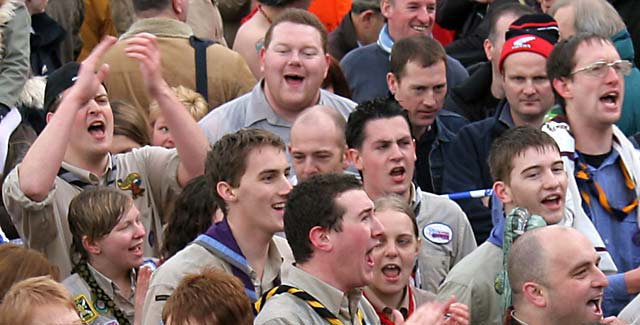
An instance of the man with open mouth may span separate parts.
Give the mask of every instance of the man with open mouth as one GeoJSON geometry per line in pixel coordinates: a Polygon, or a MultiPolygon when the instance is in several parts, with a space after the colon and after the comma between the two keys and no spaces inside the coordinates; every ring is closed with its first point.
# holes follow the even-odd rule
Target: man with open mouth
{"type": "Polygon", "coordinates": [[[22,162],[7,177],[3,186],[4,203],[21,237],[27,246],[41,251],[60,268],[61,277],[69,276],[71,269],[70,250],[72,239],[67,220],[68,206],[73,197],[83,190],[97,186],[113,186],[130,197],[139,211],[146,233],[143,246],[144,256],[159,257],[162,220],[184,185],[193,178],[203,173],[207,146],[206,138],[183,106],[177,100],[161,75],[160,56],[156,37],[143,32],[127,40],[126,52],[129,57],[139,62],[147,90],[152,98],[156,99],[172,130],[175,130],[176,149],[170,150],[157,147],[147,147],[124,154],[110,155],[109,150],[112,143],[114,127],[107,89],[102,84],[109,70],[108,65],[100,64],[106,51],[116,42],[114,37],[106,37],[82,64],[68,63],[48,76],[44,103],[47,125],[28,151],[22,162]]]}
{"type": "Polygon", "coordinates": [[[512,325],[574,325],[597,324],[627,324],[614,317],[603,318],[601,305],[604,291],[608,284],[607,278],[598,267],[600,259],[589,239],[574,228],[559,226],[549,226],[534,229],[523,234],[514,243],[508,257],[508,266],[509,280],[513,294],[513,307],[508,311],[505,324],[512,325]]]}
{"type": "Polygon", "coordinates": [[[412,138],[409,119],[406,111],[395,100],[388,98],[380,98],[360,104],[350,116],[346,127],[346,137],[349,159],[361,173],[364,189],[372,201],[388,194],[399,194],[411,207],[415,212],[422,241],[420,254],[418,258],[418,271],[415,277],[419,288],[435,292],[451,268],[476,247],[475,239],[469,222],[459,206],[451,200],[423,191],[413,183],[416,157],[414,140],[412,138]]]}
{"type": "Polygon", "coordinates": [[[592,34],[579,34],[558,43],[548,59],[548,74],[560,105],[553,108],[549,115],[549,121],[543,125],[543,131],[548,132],[557,142],[563,154],[564,164],[570,178],[567,200],[567,208],[574,216],[573,224],[586,235],[596,247],[602,259],[599,267],[608,275],[609,285],[604,291],[603,310],[605,316],[616,315],[640,292],[640,232],[638,220],[638,199],[640,192],[637,182],[640,176],[640,163],[637,151],[620,129],[615,125],[621,115],[625,90],[624,76],[630,73],[632,66],[630,61],[622,60],[610,39],[592,34]]]}

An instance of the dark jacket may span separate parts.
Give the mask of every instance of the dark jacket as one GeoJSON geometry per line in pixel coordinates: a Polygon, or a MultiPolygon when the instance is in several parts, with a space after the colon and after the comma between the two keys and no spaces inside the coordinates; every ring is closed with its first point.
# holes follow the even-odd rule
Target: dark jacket
{"type": "MultiPolygon", "coordinates": [[[[625,135],[632,136],[640,131],[640,94],[638,91],[640,88],[640,71],[635,64],[630,74],[624,77],[626,91],[625,91],[621,116],[616,124],[625,135]]],[[[619,54],[622,59],[629,60],[633,62],[634,58],[634,51],[632,41],[627,30],[623,30],[615,35],[611,38],[619,54]]]]}
{"type": "Polygon", "coordinates": [[[343,18],[341,22],[336,29],[331,32],[328,36],[328,46],[329,54],[331,55],[339,61],[345,55],[350,51],[358,47],[356,32],[351,17],[351,12],[348,12],[343,18]]]}
{"type": "Polygon", "coordinates": [[[415,172],[415,181],[422,190],[438,194],[442,193],[442,178],[444,167],[446,152],[451,143],[455,138],[460,129],[468,123],[463,117],[455,113],[445,110],[441,110],[438,114],[435,120],[435,139],[429,139],[429,132],[426,132],[421,138],[416,140],[416,152],[417,156],[415,172]]]}
{"type": "Polygon", "coordinates": [[[610,3],[615,7],[622,18],[626,26],[631,35],[634,47],[635,53],[635,62],[637,66],[640,66],[640,1],[634,0],[609,0],[610,3]]]}
{"type": "Polygon", "coordinates": [[[445,102],[446,109],[457,113],[463,116],[471,122],[478,121],[494,115],[500,99],[494,98],[491,92],[492,76],[492,68],[490,62],[484,62],[477,65],[475,70],[470,74],[469,78],[457,86],[451,88],[445,102]]]}
{"type": "MultiPolygon", "coordinates": [[[[444,162],[444,172],[442,182],[443,193],[452,193],[473,190],[491,188],[493,183],[487,160],[491,146],[494,140],[513,125],[509,106],[505,99],[499,103],[495,116],[469,124],[461,129],[454,141],[450,143],[444,162]]],[[[457,202],[467,215],[473,229],[477,242],[481,243],[485,241],[489,235],[492,228],[491,209],[483,205],[480,199],[470,199],[468,200],[461,200],[457,202]]]]}
{"type": "Polygon", "coordinates": [[[30,55],[31,68],[34,75],[46,75],[60,67],[62,64],[60,57],[60,46],[66,35],[65,31],[61,26],[45,13],[31,15],[33,32],[30,37],[31,52],[30,55]]]}

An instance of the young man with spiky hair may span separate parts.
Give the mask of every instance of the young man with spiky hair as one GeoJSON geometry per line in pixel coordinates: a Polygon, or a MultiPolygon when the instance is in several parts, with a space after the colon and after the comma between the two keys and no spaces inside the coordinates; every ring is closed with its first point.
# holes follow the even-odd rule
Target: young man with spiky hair
{"type": "Polygon", "coordinates": [[[217,142],[207,156],[205,164],[205,175],[214,186],[214,197],[224,214],[223,220],[213,225],[203,234],[197,237],[195,241],[162,264],[153,274],[145,302],[143,313],[143,324],[156,324],[160,322],[163,306],[180,281],[185,275],[206,267],[218,268],[234,275],[243,282],[245,292],[253,302],[264,292],[280,283],[280,268],[283,262],[283,256],[290,257],[290,252],[285,240],[273,235],[283,230],[283,219],[284,209],[291,186],[288,180],[290,168],[285,155],[285,144],[279,137],[267,131],[256,129],[245,129],[226,135],[217,142]]]}

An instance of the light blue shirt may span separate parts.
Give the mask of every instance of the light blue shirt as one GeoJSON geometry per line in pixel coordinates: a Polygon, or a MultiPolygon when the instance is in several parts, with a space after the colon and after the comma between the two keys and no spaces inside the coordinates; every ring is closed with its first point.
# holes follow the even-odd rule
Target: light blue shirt
{"type": "MultiPolygon", "coordinates": [[[[605,290],[603,302],[603,309],[605,316],[617,315],[635,296],[627,294],[627,288],[624,278],[624,272],[637,268],[640,264],[640,245],[634,244],[633,237],[638,236],[637,209],[633,209],[622,221],[611,215],[600,205],[597,197],[593,196],[585,186],[584,182],[578,182],[579,190],[586,190],[592,199],[590,207],[583,201],[583,208],[595,226],[618,269],[621,273],[608,276],[609,285],[605,290]]],[[[636,193],[625,186],[625,178],[618,161],[619,153],[614,149],[598,169],[588,165],[587,171],[603,190],[612,207],[621,208],[630,203],[636,193]]]]}

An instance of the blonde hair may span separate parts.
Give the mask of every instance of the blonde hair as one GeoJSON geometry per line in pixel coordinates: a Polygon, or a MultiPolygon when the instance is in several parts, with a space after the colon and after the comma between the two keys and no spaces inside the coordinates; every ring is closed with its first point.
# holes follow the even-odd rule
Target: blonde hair
{"type": "MultiPolygon", "coordinates": [[[[209,108],[207,103],[201,95],[195,91],[189,88],[180,85],[176,87],[171,88],[179,101],[184,106],[195,121],[199,120],[209,112],[209,108]]],[[[150,103],[149,110],[149,120],[151,125],[154,125],[158,117],[162,115],[158,102],[154,100],[150,103]]]]}
{"type": "Polygon", "coordinates": [[[61,284],[55,281],[48,276],[40,276],[21,281],[12,286],[5,296],[4,302],[0,306],[0,324],[26,324],[30,323],[34,313],[34,309],[40,306],[49,305],[63,306],[71,310],[76,311],[71,295],[67,289],[61,284]]]}

